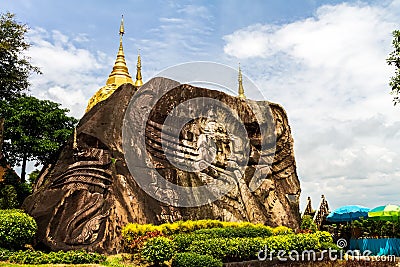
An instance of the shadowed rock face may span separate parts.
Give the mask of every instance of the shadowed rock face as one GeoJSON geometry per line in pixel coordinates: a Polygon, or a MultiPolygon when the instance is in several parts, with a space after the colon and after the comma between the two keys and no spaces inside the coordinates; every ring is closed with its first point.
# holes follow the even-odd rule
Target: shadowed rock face
{"type": "Polygon", "coordinates": [[[296,171],[292,139],[285,111],[279,105],[267,102],[243,101],[221,92],[185,85],[163,78],[155,78],[139,88],[126,84],[117,89],[111,97],[95,106],[81,120],[77,129],[77,149],[73,149],[73,137],[63,148],[56,163],[44,169],[34,189],[34,193],[24,201],[24,209],[35,218],[38,224],[38,242],[54,250],[85,249],[99,252],[116,253],[121,250],[120,230],[128,223],[150,223],[157,224],[179,220],[214,219],[230,221],[249,221],[273,226],[284,225],[295,228],[299,226],[299,202],[300,186],[296,171]],[[178,203],[195,203],[200,196],[195,194],[183,196],[172,190],[168,182],[185,187],[194,187],[206,185],[218,185],[209,192],[210,200],[221,190],[228,189],[226,194],[216,200],[197,207],[183,207],[178,203]],[[201,97],[217,100],[223,107],[206,106],[208,102],[193,102],[181,110],[174,110],[180,103],[201,97]],[[144,188],[137,180],[139,174],[149,178],[144,188]],[[197,109],[207,112],[203,117],[192,112],[197,109]],[[130,127],[123,129],[124,120],[130,127]],[[160,100],[155,97],[162,94],[160,100]],[[128,108],[133,95],[133,102],[128,108]]]}

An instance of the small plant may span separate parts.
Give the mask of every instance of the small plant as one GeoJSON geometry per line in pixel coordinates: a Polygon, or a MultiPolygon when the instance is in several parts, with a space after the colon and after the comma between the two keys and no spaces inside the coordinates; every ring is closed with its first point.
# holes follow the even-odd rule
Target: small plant
{"type": "Polygon", "coordinates": [[[164,236],[164,234],[159,231],[155,231],[151,232],[147,232],[145,235],[139,236],[138,236],[130,241],[128,244],[125,244],[125,250],[131,253],[135,253],[139,251],[143,246],[148,239],[157,237],[164,236]]]}
{"type": "Polygon", "coordinates": [[[169,261],[174,255],[176,250],[175,249],[174,243],[169,239],[165,237],[156,237],[154,238],[148,239],[146,243],[143,246],[140,252],[142,257],[148,261],[155,264],[157,266],[166,261],[169,261]]]}
{"type": "Polygon", "coordinates": [[[211,256],[207,255],[200,255],[195,253],[191,253],[185,252],[187,253],[179,253],[173,258],[172,263],[172,267],[222,267],[223,265],[222,261],[216,259],[211,256]]]}
{"type": "Polygon", "coordinates": [[[311,216],[307,215],[304,215],[302,219],[300,229],[303,230],[309,230],[311,232],[316,232],[318,230],[317,226],[313,220],[311,216]]]}

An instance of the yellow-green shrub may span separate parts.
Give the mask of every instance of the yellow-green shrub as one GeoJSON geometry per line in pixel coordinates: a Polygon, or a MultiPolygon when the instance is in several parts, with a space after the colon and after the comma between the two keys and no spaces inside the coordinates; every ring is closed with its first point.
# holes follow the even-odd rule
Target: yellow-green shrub
{"type": "Polygon", "coordinates": [[[273,235],[283,235],[292,234],[294,233],[293,229],[290,228],[285,226],[279,226],[274,228],[273,229],[273,235]]]}
{"type": "Polygon", "coordinates": [[[130,247],[133,242],[139,237],[144,236],[148,233],[153,232],[160,232],[167,236],[176,235],[174,234],[191,233],[202,229],[221,228],[255,228],[263,230],[272,232],[273,235],[281,235],[292,234],[293,230],[287,227],[281,226],[274,228],[269,227],[262,224],[255,224],[248,222],[224,222],[216,220],[200,220],[194,221],[189,220],[185,221],[177,221],[172,223],[168,223],[159,225],[143,224],[128,224],[122,231],[122,236],[125,243],[125,247],[130,247]]]}
{"type": "Polygon", "coordinates": [[[0,247],[4,248],[13,249],[21,249],[24,245],[32,243],[37,230],[37,225],[35,221],[32,217],[20,210],[0,210],[0,247]]]}

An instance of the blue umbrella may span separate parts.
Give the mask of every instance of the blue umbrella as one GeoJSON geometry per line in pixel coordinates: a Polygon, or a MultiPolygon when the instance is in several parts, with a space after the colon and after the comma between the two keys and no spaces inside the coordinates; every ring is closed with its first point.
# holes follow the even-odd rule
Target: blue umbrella
{"type": "Polygon", "coordinates": [[[368,212],[371,209],[363,206],[355,205],[349,205],[347,206],[343,206],[336,209],[329,214],[326,219],[330,222],[348,222],[360,219],[361,218],[367,218],[368,216],[368,212]]]}

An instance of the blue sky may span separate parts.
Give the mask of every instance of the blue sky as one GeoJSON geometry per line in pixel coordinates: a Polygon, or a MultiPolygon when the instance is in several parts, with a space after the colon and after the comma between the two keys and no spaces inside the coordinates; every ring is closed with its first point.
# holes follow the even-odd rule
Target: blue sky
{"type": "Polygon", "coordinates": [[[0,10],[16,13],[18,20],[30,26],[29,38],[32,46],[29,52],[33,63],[40,67],[44,75],[32,77],[31,93],[36,96],[59,102],[71,110],[72,115],[81,118],[89,98],[105,83],[114,61],[118,46],[118,33],[120,18],[124,14],[125,25],[124,48],[130,73],[134,75],[137,52],[141,48],[144,81],[171,65],[191,61],[213,61],[236,67],[240,61],[245,75],[252,79],[268,100],[279,103],[286,109],[294,138],[298,174],[302,184],[301,206],[304,207],[306,196],[311,196],[316,207],[321,194],[325,194],[332,208],[347,204],[361,204],[372,207],[389,203],[400,204],[400,107],[393,107],[388,82],[394,70],[386,65],[385,59],[391,50],[391,31],[400,28],[400,0],[374,1],[332,1],[300,0],[236,1],[169,1],[55,1],[45,0],[29,1],[0,1],[0,10]]]}

